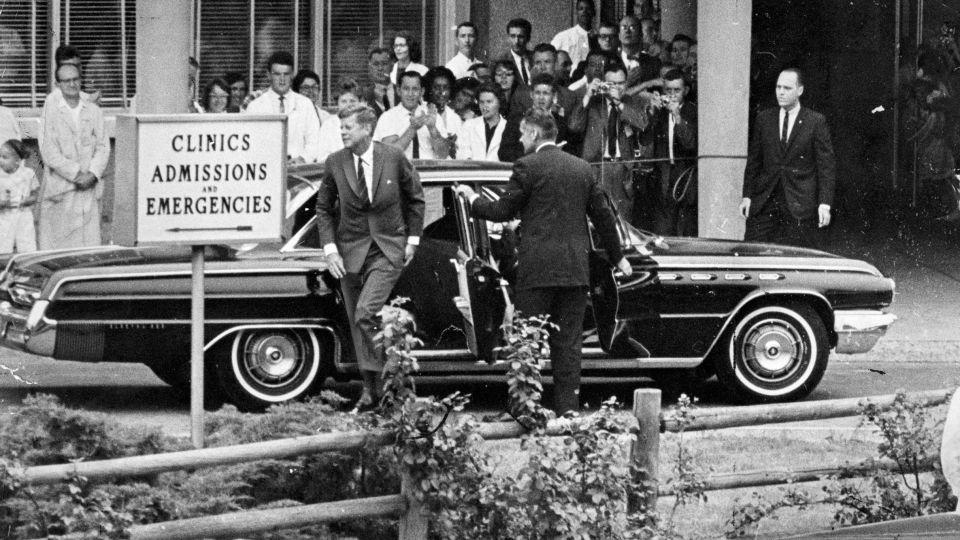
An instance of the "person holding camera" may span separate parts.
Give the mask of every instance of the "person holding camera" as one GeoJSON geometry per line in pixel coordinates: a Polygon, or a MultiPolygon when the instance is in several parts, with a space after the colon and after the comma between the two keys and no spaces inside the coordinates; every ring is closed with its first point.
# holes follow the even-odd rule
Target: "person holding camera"
{"type": "Polygon", "coordinates": [[[634,202],[633,171],[635,166],[636,134],[647,125],[642,99],[624,94],[627,78],[627,68],[616,58],[608,58],[603,69],[603,80],[596,78],[589,82],[582,99],[582,107],[578,107],[570,119],[569,130],[584,133],[582,158],[593,165],[603,188],[610,196],[619,214],[632,223],[634,202]]]}
{"type": "Polygon", "coordinates": [[[671,236],[697,236],[697,189],[696,168],[697,146],[697,115],[696,104],[685,101],[689,91],[688,83],[680,69],[668,71],[663,77],[662,94],[652,94],[650,101],[651,114],[649,123],[640,135],[640,145],[652,145],[656,168],[659,172],[659,192],[653,202],[654,230],[657,234],[671,236]]]}

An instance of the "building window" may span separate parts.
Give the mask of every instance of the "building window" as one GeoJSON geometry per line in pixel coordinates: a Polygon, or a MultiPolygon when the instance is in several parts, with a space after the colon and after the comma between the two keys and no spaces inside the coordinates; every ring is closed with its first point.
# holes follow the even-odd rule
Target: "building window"
{"type": "Polygon", "coordinates": [[[381,46],[390,48],[392,38],[399,31],[406,30],[420,37],[423,56],[420,63],[427,65],[436,65],[436,39],[437,33],[436,0],[369,0],[349,2],[324,2],[322,6],[322,65],[327,67],[322,73],[325,101],[332,102],[331,90],[340,78],[346,76],[355,78],[362,84],[367,82],[367,62],[368,52],[371,48],[381,46]]]}
{"type": "Polygon", "coordinates": [[[47,53],[49,49],[49,36],[50,16],[49,5],[46,0],[28,0],[30,1],[7,2],[0,3],[0,98],[6,107],[38,107],[42,106],[48,83],[48,74],[50,58],[47,53]]]}
{"type": "Polygon", "coordinates": [[[213,78],[222,77],[229,72],[237,72],[246,76],[251,89],[264,88],[269,85],[266,75],[265,63],[270,54],[276,51],[287,51],[294,54],[298,69],[313,69],[313,14],[310,0],[195,0],[199,22],[199,33],[196,37],[196,56],[201,65],[200,90],[213,78]]]}
{"type": "Polygon", "coordinates": [[[62,43],[70,44],[78,49],[84,62],[84,91],[101,91],[100,106],[107,108],[125,108],[128,99],[136,93],[135,50],[136,0],[59,0],[60,24],[59,35],[62,43]]]}

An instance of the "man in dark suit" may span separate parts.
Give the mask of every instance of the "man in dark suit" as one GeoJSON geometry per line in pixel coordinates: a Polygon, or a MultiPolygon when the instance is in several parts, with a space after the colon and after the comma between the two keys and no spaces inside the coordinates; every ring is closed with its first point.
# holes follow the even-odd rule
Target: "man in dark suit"
{"type": "Polygon", "coordinates": [[[354,105],[340,111],[341,135],[345,148],[332,154],[327,158],[316,204],[320,239],[326,255],[329,273],[341,281],[341,288],[364,388],[357,405],[360,410],[374,406],[381,388],[380,377],[384,364],[383,353],[373,343],[379,325],[378,314],[386,302],[403,269],[413,258],[423,228],[424,210],[423,192],[416,171],[400,149],[371,140],[377,115],[367,105],[354,105]]]}
{"type": "Polygon", "coordinates": [[[620,215],[633,223],[634,192],[633,187],[634,153],[636,146],[636,135],[647,123],[643,103],[639,97],[624,94],[627,79],[626,67],[614,56],[604,63],[602,81],[598,77],[587,84],[582,103],[570,120],[569,130],[583,133],[582,158],[593,165],[602,186],[610,196],[620,215]]]}
{"type": "Polygon", "coordinates": [[[559,414],[579,410],[580,367],[583,321],[589,283],[589,262],[590,238],[586,218],[590,217],[608,257],[625,276],[631,273],[631,267],[621,250],[614,215],[589,165],[582,160],[561,151],[555,144],[556,128],[553,116],[541,109],[532,109],[524,116],[521,126],[521,141],[528,154],[515,163],[513,173],[500,199],[493,201],[477,195],[467,186],[457,187],[458,192],[469,198],[474,216],[503,223],[519,215],[521,222],[516,299],[517,308],[526,316],[548,314],[550,322],[559,326],[550,335],[550,353],[554,382],[554,409],[559,414]]]}
{"type": "Polygon", "coordinates": [[[532,26],[530,22],[522,18],[517,18],[509,20],[507,26],[508,39],[510,43],[510,50],[504,55],[504,59],[511,61],[516,68],[516,72],[520,78],[518,85],[529,85],[531,81],[530,71],[531,67],[531,52],[527,48],[532,32],[532,26]]]}
{"type": "Polygon", "coordinates": [[[659,190],[652,202],[655,217],[654,230],[658,235],[697,236],[697,188],[695,167],[697,154],[697,115],[696,104],[685,101],[689,88],[681,70],[671,70],[663,76],[663,94],[652,98],[651,105],[654,111],[649,123],[641,134],[640,144],[652,144],[653,157],[664,160],[655,164],[659,174],[659,190]]]}
{"type": "Polygon", "coordinates": [[[744,240],[751,241],[775,242],[819,248],[824,244],[824,228],[830,224],[835,187],[835,159],[827,124],[824,116],[800,105],[799,99],[803,92],[803,78],[799,70],[791,68],[782,71],[777,81],[776,96],[779,107],[762,111],[758,114],[749,146],[747,163],[744,175],[743,198],[739,208],[741,215],[747,219],[744,240]]]}
{"type": "MultiPolygon", "coordinates": [[[[498,155],[499,161],[512,162],[523,156],[525,152],[521,139],[521,133],[520,126],[525,113],[532,108],[550,112],[554,118],[557,132],[556,141],[560,143],[567,143],[569,136],[566,117],[561,113],[562,109],[556,102],[557,90],[557,84],[552,74],[541,73],[534,76],[532,84],[528,87],[519,87],[514,91],[514,95],[525,91],[528,95],[531,104],[524,108],[519,109],[511,107],[511,112],[504,130],[498,155]]],[[[576,155],[573,148],[568,143],[564,148],[566,152],[576,155]]]]}

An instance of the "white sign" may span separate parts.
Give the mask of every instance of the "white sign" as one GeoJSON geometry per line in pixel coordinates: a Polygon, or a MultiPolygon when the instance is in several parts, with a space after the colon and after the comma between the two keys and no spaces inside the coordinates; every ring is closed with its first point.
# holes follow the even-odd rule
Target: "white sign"
{"type": "Polygon", "coordinates": [[[117,175],[114,241],[121,245],[166,244],[194,245],[277,241],[281,239],[286,198],[286,121],[284,116],[197,115],[146,115],[117,117],[117,175]]]}

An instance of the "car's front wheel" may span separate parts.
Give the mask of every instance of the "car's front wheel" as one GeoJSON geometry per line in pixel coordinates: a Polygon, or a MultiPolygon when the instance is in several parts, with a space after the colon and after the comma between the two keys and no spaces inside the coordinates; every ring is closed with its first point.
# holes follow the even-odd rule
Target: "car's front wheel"
{"type": "Polygon", "coordinates": [[[216,370],[220,384],[228,400],[242,410],[261,410],[271,405],[301,398],[322,383],[325,375],[322,366],[323,349],[315,333],[308,329],[262,328],[237,331],[226,346],[219,348],[216,358],[216,370]]]}
{"type": "Polygon", "coordinates": [[[829,337],[823,321],[813,308],[806,304],[791,303],[783,305],[769,305],[758,307],[739,318],[732,330],[727,333],[726,348],[717,356],[715,365],[720,382],[731,391],[736,399],[743,402],[782,402],[796,400],[809,394],[820,381],[826,369],[829,353],[829,337]]]}

